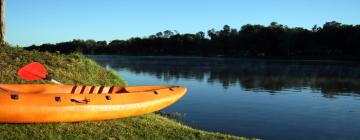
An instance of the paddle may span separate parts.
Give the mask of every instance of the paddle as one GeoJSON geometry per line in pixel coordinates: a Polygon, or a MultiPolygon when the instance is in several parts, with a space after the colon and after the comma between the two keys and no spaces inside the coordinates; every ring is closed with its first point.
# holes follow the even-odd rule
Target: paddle
{"type": "Polygon", "coordinates": [[[18,73],[17,73],[19,77],[20,77],[26,80],[30,81],[44,79],[44,80],[48,80],[53,83],[57,84],[61,84],[61,83],[53,79],[49,76],[47,75],[45,66],[40,63],[36,62],[32,62],[32,63],[26,65],[19,69],[18,73]]]}

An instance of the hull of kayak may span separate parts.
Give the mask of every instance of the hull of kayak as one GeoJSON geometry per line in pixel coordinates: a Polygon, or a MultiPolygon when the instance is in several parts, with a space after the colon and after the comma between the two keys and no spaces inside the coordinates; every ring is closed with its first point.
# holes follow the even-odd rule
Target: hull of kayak
{"type": "Polygon", "coordinates": [[[186,91],[186,87],[172,86],[151,86],[117,87],[93,86],[50,85],[0,85],[0,122],[5,123],[36,123],[59,122],[72,122],[114,119],[140,115],[160,110],[174,103],[182,97],[186,91]]]}

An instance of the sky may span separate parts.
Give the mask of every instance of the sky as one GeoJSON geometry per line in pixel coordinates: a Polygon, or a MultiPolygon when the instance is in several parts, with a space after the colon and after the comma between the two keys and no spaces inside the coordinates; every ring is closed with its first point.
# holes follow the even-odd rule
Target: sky
{"type": "Polygon", "coordinates": [[[199,31],[206,31],[213,28],[219,30],[226,24],[238,29],[243,25],[248,24],[257,24],[268,25],[273,21],[292,27],[299,27],[310,28],[316,24],[321,25],[329,21],[337,21],[346,24],[360,24],[360,0],[6,0],[6,41],[13,45],[28,46],[33,44],[40,45],[44,43],[55,43],[77,39],[85,39],[104,40],[109,41],[117,39],[128,39],[132,37],[144,37],[166,30],[176,30],[181,33],[195,33],[199,31]]]}

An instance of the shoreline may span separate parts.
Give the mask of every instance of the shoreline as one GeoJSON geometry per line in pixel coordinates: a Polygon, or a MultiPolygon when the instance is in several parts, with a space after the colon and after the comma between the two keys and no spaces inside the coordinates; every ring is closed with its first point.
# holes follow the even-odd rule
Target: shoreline
{"type": "Polygon", "coordinates": [[[94,57],[101,56],[99,57],[105,56],[124,57],[129,57],[148,58],[154,58],[175,59],[199,59],[218,60],[239,60],[262,61],[284,62],[312,62],[331,63],[359,63],[360,61],[355,59],[342,60],[330,59],[296,59],[276,58],[260,58],[232,57],[219,57],[213,56],[215,57],[201,56],[182,56],[162,55],[126,55],[108,54],[110,55],[105,54],[93,55],[94,54],[89,55],[83,54],[84,56],[89,57],[87,56],[94,57]]]}

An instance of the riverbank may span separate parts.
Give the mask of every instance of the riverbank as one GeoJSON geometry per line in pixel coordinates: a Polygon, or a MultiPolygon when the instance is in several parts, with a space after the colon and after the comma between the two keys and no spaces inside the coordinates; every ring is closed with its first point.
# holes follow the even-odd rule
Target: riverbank
{"type": "Polygon", "coordinates": [[[115,58],[130,57],[142,58],[146,59],[150,58],[173,59],[180,59],[187,60],[185,59],[192,60],[202,60],[204,59],[218,61],[218,60],[235,61],[240,61],[244,60],[249,61],[261,61],[282,62],[305,62],[324,63],[358,63],[359,61],[355,59],[347,59],[343,60],[329,59],[313,58],[309,57],[297,58],[290,58],[292,59],[286,58],[275,57],[269,58],[271,57],[265,58],[245,57],[233,57],[213,56],[182,56],[162,55],[128,55],[112,54],[108,55],[104,54],[94,55],[83,55],[88,56],[94,58],[100,58],[106,56],[110,56],[115,58]]]}
{"type": "MultiPolygon", "coordinates": [[[[69,123],[35,124],[0,124],[0,139],[247,139],[240,137],[232,136],[218,133],[214,133],[198,130],[156,114],[150,114],[141,116],[115,120],[101,121],[69,123]]],[[[28,82],[16,77],[16,73],[18,68],[30,62],[35,61],[45,64],[47,66],[48,72],[53,78],[63,83],[71,84],[86,85],[126,85],[125,80],[120,77],[115,73],[104,69],[92,61],[87,59],[81,55],[72,54],[72,55],[53,54],[44,52],[28,51],[18,48],[0,47],[0,76],[0,83],[48,83],[45,81],[28,82]]]]}

